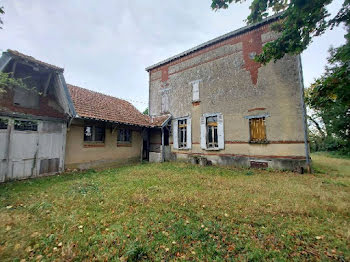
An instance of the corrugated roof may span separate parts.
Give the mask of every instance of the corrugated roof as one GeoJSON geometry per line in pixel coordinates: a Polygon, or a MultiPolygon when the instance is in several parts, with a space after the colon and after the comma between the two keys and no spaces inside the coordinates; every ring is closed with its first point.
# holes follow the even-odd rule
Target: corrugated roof
{"type": "Polygon", "coordinates": [[[273,21],[278,19],[283,13],[279,13],[272,16],[268,17],[257,23],[243,27],[213,39],[206,42],[197,46],[187,50],[177,55],[171,57],[155,64],[146,68],[145,70],[148,71],[163,65],[180,58],[190,54],[206,47],[210,46],[227,39],[233,37],[251,30],[264,24],[269,23],[273,21]]]}

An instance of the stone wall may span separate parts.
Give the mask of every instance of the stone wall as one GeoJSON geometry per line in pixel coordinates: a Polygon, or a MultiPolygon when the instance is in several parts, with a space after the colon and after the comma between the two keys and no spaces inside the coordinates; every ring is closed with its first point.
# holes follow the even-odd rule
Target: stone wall
{"type": "Polygon", "coordinates": [[[270,31],[269,25],[264,25],[251,31],[232,37],[156,68],[150,70],[150,102],[149,109],[151,115],[159,115],[163,113],[161,108],[162,96],[165,89],[169,97],[169,112],[175,118],[187,116],[192,117],[192,148],[188,150],[171,150],[179,158],[187,158],[197,154],[211,158],[212,162],[220,164],[235,163],[249,166],[250,159],[258,159],[270,161],[269,166],[274,167],[291,169],[285,161],[297,162],[299,166],[304,164],[305,160],[303,121],[303,105],[301,101],[302,93],[300,82],[300,68],[298,56],[286,56],[281,60],[264,65],[257,63],[253,60],[255,54],[260,53],[264,44],[274,39],[277,35],[270,31]],[[222,113],[224,118],[225,149],[213,152],[200,149],[200,117],[206,113],[222,113]],[[266,114],[266,129],[268,144],[250,144],[249,121],[246,116],[266,114]],[[199,81],[200,102],[192,103],[192,84],[195,81],[199,81]],[[227,161],[227,156],[232,159],[237,161],[227,161]],[[245,159],[244,161],[236,159],[237,157],[245,159]]]}

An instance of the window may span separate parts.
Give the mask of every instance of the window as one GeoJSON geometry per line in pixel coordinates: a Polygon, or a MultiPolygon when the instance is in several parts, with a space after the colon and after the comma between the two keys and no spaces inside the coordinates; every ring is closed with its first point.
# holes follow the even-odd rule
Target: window
{"type": "Polygon", "coordinates": [[[250,142],[255,143],[259,143],[266,142],[266,132],[265,121],[265,117],[261,117],[259,118],[253,118],[249,119],[250,133],[250,142]]]}
{"type": "Polygon", "coordinates": [[[131,130],[127,129],[118,129],[117,140],[117,142],[124,142],[131,143],[131,130]]]}
{"type": "Polygon", "coordinates": [[[207,139],[206,144],[207,142],[207,148],[218,148],[218,129],[217,116],[211,116],[206,118],[207,135],[207,139]]]}
{"type": "Polygon", "coordinates": [[[217,150],[224,149],[225,145],[224,136],[224,125],[223,116],[220,112],[215,114],[204,114],[201,118],[200,124],[201,128],[201,138],[200,145],[201,143],[201,148],[207,150],[217,150]]]}
{"type": "Polygon", "coordinates": [[[38,123],[34,121],[19,120],[15,120],[14,125],[14,129],[18,131],[37,131],[38,129],[38,123]]]}
{"type": "Polygon", "coordinates": [[[7,129],[8,125],[8,120],[6,119],[0,119],[0,130],[7,129]]]}
{"type": "Polygon", "coordinates": [[[87,142],[104,142],[105,138],[105,128],[100,126],[96,126],[90,125],[84,127],[84,141],[87,142]]]}
{"type": "Polygon", "coordinates": [[[179,143],[178,141],[179,148],[186,148],[187,146],[187,120],[185,119],[181,119],[183,120],[178,120],[178,135],[179,143]]]}
{"type": "Polygon", "coordinates": [[[173,133],[172,131],[173,139],[173,148],[176,149],[191,149],[192,144],[191,135],[191,118],[189,117],[184,117],[186,118],[175,119],[173,122],[173,133]]]}
{"type": "Polygon", "coordinates": [[[169,111],[169,99],[168,92],[167,90],[163,90],[162,92],[161,107],[161,112],[164,113],[168,113],[169,111]]]}
{"type": "Polygon", "coordinates": [[[199,81],[194,81],[196,82],[192,82],[192,88],[193,96],[192,101],[195,102],[199,101],[200,100],[199,93],[199,81]]]}

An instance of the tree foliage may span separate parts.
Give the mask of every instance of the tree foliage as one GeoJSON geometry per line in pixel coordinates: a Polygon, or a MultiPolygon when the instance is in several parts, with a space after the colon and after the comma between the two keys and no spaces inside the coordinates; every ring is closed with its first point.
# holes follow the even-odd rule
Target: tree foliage
{"type": "Polygon", "coordinates": [[[144,115],[148,115],[149,113],[149,111],[148,106],[143,112],[144,115]]]}
{"type": "Polygon", "coordinates": [[[328,65],[324,74],[313,83],[306,93],[306,103],[312,110],[314,119],[319,119],[324,129],[324,134],[321,134],[321,141],[328,141],[332,140],[332,142],[337,141],[337,150],[342,150],[349,154],[350,154],[350,26],[347,24],[348,33],[345,35],[346,43],[338,48],[330,48],[330,56],[328,59],[328,65]]]}
{"type": "Polygon", "coordinates": [[[0,72],[0,95],[1,95],[5,93],[7,89],[11,89],[16,87],[23,88],[29,90],[36,90],[35,87],[31,88],[29,88],[27,82],[26,84],[26,79],[19,78],[15,78],[11,77],[11,73],[8,73],[0,72]]]}
{"type": "MultiPolygon", "coordinates": [[[[263,48],[263,52],[256,57],[256,61],[260,62],[265,64],[272,60],[277,60],[281,58],[286,54],[299,54],[308,47],[313,37],[323,34],[327,28],[332,28],[340,23],[350,20],[350,0],[344,0],[342,7],[335,16],[331,18],[329,13],[326,7],[334,0],[252,0],[250,7],[251,12],[247,19],[247,23],[252,24],[260,21],[273,13],[277,13],[281,12],[281,19],[272,26],[272,29],[279,33],[279,38],[272,42],[267,43],[263,48]]],[[[230,3],[239,3],[247,1],[245,0],[212,0],[211,8],[215,10],[224,9],[228,8],[230,3]]]]}

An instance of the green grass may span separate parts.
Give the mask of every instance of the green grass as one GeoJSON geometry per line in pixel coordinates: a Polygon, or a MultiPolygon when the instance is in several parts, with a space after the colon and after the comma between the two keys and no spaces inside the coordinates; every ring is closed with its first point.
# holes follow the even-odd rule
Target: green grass
{"type": "Polygon", "coordinates": [[[41,260],[89,260],[134,261],[138,260],[169,261],[177,260],[212,261],[234,260],[245,261],[335,260],[342,261],[350,260],[350,159],[331,158],[324,154],[313,155],[315,174],[302,175],[286,172],[194,166],[182,163],[146,164],[119,168],[96,172],[74,173],[51,177],[8,183],[0,185],[0,261],[41,260]]]}

